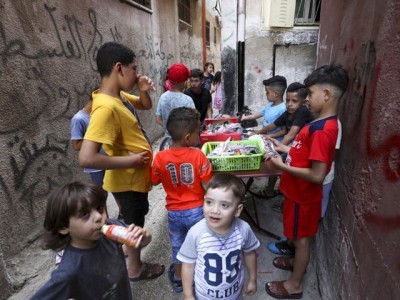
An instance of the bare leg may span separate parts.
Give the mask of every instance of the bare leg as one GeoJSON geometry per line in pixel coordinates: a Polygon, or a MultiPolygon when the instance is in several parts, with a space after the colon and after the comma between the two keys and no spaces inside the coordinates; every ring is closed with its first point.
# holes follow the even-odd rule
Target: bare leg
{"type": "Polygon", "coordinates": [[[174,262],[174,266],[175,276],[177,279],[181,279],[181,269],[182,265],[180,264],[175,264],[174,262]]]}
{"type": "Polygon", "coordinates": [[[294,260],[294,269],[290,277],[284,284],[285,288],[290,294],[303,292],[303,279],[309,262],[310,256],[310,246],[312,237],[304,237],[306,238],[296,239],[292,240],[296,250],[294,260]]]}

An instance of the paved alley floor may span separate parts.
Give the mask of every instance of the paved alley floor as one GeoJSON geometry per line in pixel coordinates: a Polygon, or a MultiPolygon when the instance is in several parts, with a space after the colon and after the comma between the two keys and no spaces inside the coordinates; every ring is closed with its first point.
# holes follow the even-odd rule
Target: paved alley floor
{"type": "MultiPolygon", "coordinates": [[[[170,247],[167,223],[167,212],[165,208],[165,193],[161,185],[154,187],[149,194],[150,206],[150,211],[146,218],[145,226],[153,233],[153,241],[142,250],[142,261],[163,263],[167,269],[171,262],[170,255],[170,247]]],[[[30,275],[21,289],[9,299],[16,300],[28,299],[42,285],[49,279],[51,271],[55,268],[54,262],[55,254],[51,251],[44,251],[40,249],[40,244],[36,241],[31,247],[29,254],[21,255],[20,267],[30,268],[30,275]]],[[[286,280],[291,273],[274,268],[271,261],[277,256],[266,250],[266,244],[275,240],[258,230],[253,228],[262,245],[258,250],[258,289],[256,294],[250,297],[244,295],[244,299],[264,300],[272,299],[265,291],[265,283],[274,280],[286,280]]],[[[132,282],[133,299],[154,300],[169,299],[167,300],[183,299],[183,295],[174,293],[168,279],[167,270],[163,275],[155,280],[136,282],[132,282]]],[[[247,195],[245,206],[249,212],[253,213],[252,200],[257,201],[257,209],[262,227],[278,235],[282,236],[282,215],[270,209],[272,205],[283,200],[282,195],[268,200],[247,195]]],[[[313,257],[313,253],[305,278],[303,300],[321,300],[313,257]]],[[[111,218],[116,218],[118,213],[116,204],[111,194],[109,194],[108,205],[109,213],[111,218]]],[[[255,179],[251,189],[256,192],[264,187],[267,179],[255,179]]],[[[246,216],[242,213],[242,218],[246,221],[246,216]]],[[[17,278],[23,275],[13,274],[17,278]]],[[[153,148],[158,149],[157,142],[153,148]]]]}

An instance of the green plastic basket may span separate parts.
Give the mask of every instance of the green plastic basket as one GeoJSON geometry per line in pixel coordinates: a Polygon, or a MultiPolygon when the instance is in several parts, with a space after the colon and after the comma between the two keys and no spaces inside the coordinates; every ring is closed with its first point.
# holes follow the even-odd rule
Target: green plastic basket
{"type": "MultiPolygon", "coordinates": [[[[258,154],[239,155],[225,156],[212,156],[208,157],[208,158],[212,165],[213,171],[234,171],[255,170],[259,170],[261,162],[265,152],[261,140],[242,140],[240,141],[230,141],[227,145],[246,145],[253,146],[257,147],[260,153],[258,154]]],[[[202,152],[207,156],[219,145],[224,142],[206,142],[202,148],[202,152]]]]}

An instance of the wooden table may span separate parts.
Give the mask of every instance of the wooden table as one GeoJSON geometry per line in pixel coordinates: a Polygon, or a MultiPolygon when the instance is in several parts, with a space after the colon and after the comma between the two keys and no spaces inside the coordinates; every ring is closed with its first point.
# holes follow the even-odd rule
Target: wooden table
{"type": "MultiPolygon", "coordinates": [[[[281,171],[273,166],[270,160],[268,161],[262,161],[261,166],[259,170],[243,171],[213,171],[216,173],[221,172],[230,173],[240,178],[246,187],[246,192],[250,192],[250,188],[254,181],[254,178],[259,177],[279,176],[281,173],[281,171]],[[248,179],[247,183],[244,182],[243,179],[247,179],[248,179]]],[[[269,236],[280,241],[281,237],[261,227],[260,224],[258,215],[256,202],[253,197],[249,197],[252,198],[254,211],[255,219],[252,217],[245,207],[244,207],[243,211],[247,216],[254,227],[263,232],[269,236]]]]}

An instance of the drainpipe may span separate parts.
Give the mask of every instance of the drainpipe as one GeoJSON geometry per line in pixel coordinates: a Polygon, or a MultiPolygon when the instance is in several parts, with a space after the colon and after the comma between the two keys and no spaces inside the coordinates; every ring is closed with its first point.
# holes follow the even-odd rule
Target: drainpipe
{"type": "Polygon", "coordinates": [[[238,111],[242,111],[244,104],[244,83],[245,75],[244,77],[245,69],[245,20],[246,0],[239,0],[238,3],[238,42],[237,46],[238,58],[238,111]]]}
{"type": "MultiPolygon", "coordinates": [[[[207,61],[206,41],[206,0],[202,0],[202,41],[203,39],[202,49],[203,67],[207,61]]],[[[201,69],[203,69],[202,67],[201,69]]]]}

